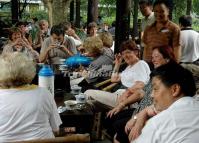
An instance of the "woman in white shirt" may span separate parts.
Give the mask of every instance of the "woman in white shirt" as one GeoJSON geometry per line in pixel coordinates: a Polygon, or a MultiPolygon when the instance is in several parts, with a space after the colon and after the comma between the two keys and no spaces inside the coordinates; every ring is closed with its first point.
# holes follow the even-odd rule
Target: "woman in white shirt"
{"type": "Polygon", "coordinates": [[[93,99],[96,101],[108,106],[110,108],[109,109],[114,107],[119,103],[124,100],[129,96],[130,96],[135,89],[140,88],[141,88],[148,82],[149,78],[150,70],[148,65],[145,61],[139,60],[138,56],[139,54],[139,50],[136,45],[134,41],[130,40],[123,42],[120,49],[120,54],[119,54],[115,56],[115,66],[111,77],[111,81],[114,82],[121,82],[124,88],[120,89],[113,93],[97,90],[88,90],[84,93],[87,95],[88,99],[93,99]],[[123,58],[126,63],[128,65],[125,70],[120,73],[118,72],[123,58]]]}
{"type": "Polygon", "coordinates": [[[13,53],[7,53],[0,57],[0,68],[1,66],[0,75],[0,136],[0,142],[12,142],[25,140],[50,138],[54,138],[53,131],[59,131],[59,125],[62,123],[59,115],[57,109],[54,99],[50,92],[43,88],[38,87],[35,85],[30,85],[36,71],[34,63],[26,56],[18,51],[13,53]]]}

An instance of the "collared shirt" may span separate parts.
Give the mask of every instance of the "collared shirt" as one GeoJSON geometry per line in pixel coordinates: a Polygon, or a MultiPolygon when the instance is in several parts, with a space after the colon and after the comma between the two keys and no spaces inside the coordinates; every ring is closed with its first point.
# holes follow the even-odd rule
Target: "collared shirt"
{"type": "Polygon", "coordinates": [[[191,29],[183,29],[182,28],[181,33],[180,41],[182,49],[181,50],[181,58],[180,62],[188,63],[189,62],[193,62],[199,59],[199,33],[191,29]]]}
{"type": "Polygon", "coordinates": [[[154,12],[150,12],[152,13],[146,18],[146,17],[142,19],[141,28],[142,31],[144,31],[147,25],[148,26],[149,26],[155,22],[155,19],[154,12]]]}
{"type": "MultiPolygon", "coordinates": [[[[57,47],[58,48],[54,48],[49,51],[48,55],[48,59],[47,59],[49,64],[58,64],[61,62],[58,60],[68,58],[69,56],[70,55],[59,48],[57,47]]],[[[64,42],[64,44],[71,52],[75,54],[77,53],[76,48],[74,41],[69,38],[65,37],[64,42]]],[[[44,53],[51,44],[53,44],[53,40],[52,42],[51,37],[49,37],[45,39],[42,45],[42,47],[40,53],[40,54],[44,53]]]]}
{"type": "Polygon", "coordinates": [[[180,45],[180,28],[174,23],[170,21],[169,21],[164,25],[160,27],[157,27],[156,22],[151,25],[152,26],[147,26],[144,32],[143,39],[143,41],[145,45],[144,51],[144,55],[143,59],[149,62],[151,62],[152,49],[155,47],[160,46],[165,46],[167,45],[173,48],[181,46],[180,45]]]}
{"type": "Polygon", "coordinates": [[[163,111],[149,120],[146,124],[142,131],[142,134],[135,140],[130,143],[197,143],[199,140],[199,101],[198,101],[191,97],[184,97],[179,99],[175,102],[167,109],[163,111]]]}
{"type": "Polygon", "coordinates": [[[87,70],[89,73],[87,77],[86,78],[87,82],[90,83],[95,82],[99,79],[107,79],[108,76],[109,78],[112,72],[112,68],[114,59],[114,55],[110,48],[104,48],[102,54],[94,59],[90,64],[87,70]]]}

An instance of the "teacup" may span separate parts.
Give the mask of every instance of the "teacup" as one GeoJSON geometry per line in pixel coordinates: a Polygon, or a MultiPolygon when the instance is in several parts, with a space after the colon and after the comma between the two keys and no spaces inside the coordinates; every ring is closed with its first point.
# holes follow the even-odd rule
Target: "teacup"
{"type": "Polygon", "coordinates": [[[79,94],[81,91],[82,87],[81,87],[77,85],[73,85],[72,87],[71,85],[71,90],[73,91],[70,91],[74,94],[79,94]]]}
{"type": "Polygon", "coordinates": [[[81,93],[75,96],[77,103],[86,103],[86,98],[85,94],[81,93]]]}

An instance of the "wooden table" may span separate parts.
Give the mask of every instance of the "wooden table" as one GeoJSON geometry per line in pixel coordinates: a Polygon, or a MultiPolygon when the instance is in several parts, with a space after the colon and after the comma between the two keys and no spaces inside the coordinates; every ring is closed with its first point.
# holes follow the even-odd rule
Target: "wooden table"
{"type": "MultiPolygon", "coordinates": [[[[89,104],[85,104],[84,108],[80,110],[74,109],[76,110],[66,110],[65,112],[61,113],[60,112],[60,116],[62,120],[63,124],[62,123],[61,128],[74,127],[75,127],[76,131],[74,132],[79,133],[91,133],[94,118],[94,114],[89,104]]],[[[56,95],[55,93],[55,100],[58,107],[60,106],[64,106],[64,101],[74,99],[76,98],[71,94],[69,93],[59,93],[59,95],[56,95]]]]}

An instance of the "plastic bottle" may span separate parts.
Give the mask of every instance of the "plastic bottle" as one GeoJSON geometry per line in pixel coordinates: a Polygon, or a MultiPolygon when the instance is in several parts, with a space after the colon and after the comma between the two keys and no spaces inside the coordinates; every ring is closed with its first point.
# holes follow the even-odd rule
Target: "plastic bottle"
{"type": "Polygon", "coordinates": [[[51,65],[43,65],[43,66],[39,72],[39,87],[44,87],[49,90],[52,94],[54,97],[54,75],[53,71],[50,66],[51,65]]]}

